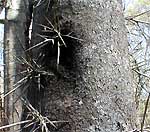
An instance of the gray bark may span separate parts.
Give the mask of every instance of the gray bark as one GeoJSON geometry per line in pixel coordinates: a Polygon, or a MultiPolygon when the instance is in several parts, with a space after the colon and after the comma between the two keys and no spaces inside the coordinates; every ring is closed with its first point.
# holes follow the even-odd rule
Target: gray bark
{"type": "MultiPolygon", "coordinates": [[[[4,78],[5,76],[4,84],[4,88],[5,94],[17,87],[23,83],[20,83],[16,85],[17,81],[18,81],[24,77],[21,73],[24,69],[24,66],[22,62],[17,60],[22,60],[21,57],[25,57],[25,51],[24,53],[25,45],[25,34],[26,26],[25,28],[27,4],[29,4],[28,3],[22,0],[7,0],[5,20],[4,37],[4,78]]],[[[20,96],[22,93],[23,88],[19,88],[7,96],[5,98],[4,102],[5,107],[5,111],[9,125],[15,122],[19,122],[21,121],[23,104],[22,103],[20,99],[20,96]]],[[[16,132],[19,128],[20,130],[20,126],[18,125],[7,130],[7,132],[16,132]]]]}
{"type": "MultiPolygon", "coordinates": [[[[50,27],[44,16],[46,16],[52,23],[55,27],[56,23],[60,26],[61,34],[67,34],[72,33],[71,35],[79,39],[67,37],[63,37],[67,47],[63,46],[60,47],[60,60],[59,69],[56,68],[57,52],[56,42],[53,47],[51,41],[44,48],[39,50],[35,49],[33,51],[35,60],[48,71],[54,72],[55,76],[48,79],[48,81],[43,77],[47,82],[42,84],[44,86],[43,92],[44,96],[40,99],[37,96],[34,100],[41,102],[42,101],[38,107],[42,107],[42,114],[51,120],[60,121],[68,121],[65,123],[56,123],[57,129],[49,125],[50,130],[54,132],[58,131],[65,132],[118,132],[127,131],[133,127],[134,127],[134,114],[135,110],[132,96],[133,90],[132,76],[128,58],[128,48],[126,32],[122,10],[121,3],[119,0],[60,0],[59,6],[54,5],[52,0],[50,2],[49,11],[46,10],[46,5],[48,8],[48,2],[43,3],[34,9],[34,23],[32,40],[33,38],[33,46],[42,41],[42,39],[35,34],[40,34],[52,36],[52,34],[46,34],[40,30],[43,28],[36,24],[42,24],[50,27]],[[58,22],[55,21],[56,17],[59,18],[58,22]],[[40,57],[38,57],[40,53],[40,57]]],[[[62,43],[59,39],[54,41],[59,41],[62,43]]]]}

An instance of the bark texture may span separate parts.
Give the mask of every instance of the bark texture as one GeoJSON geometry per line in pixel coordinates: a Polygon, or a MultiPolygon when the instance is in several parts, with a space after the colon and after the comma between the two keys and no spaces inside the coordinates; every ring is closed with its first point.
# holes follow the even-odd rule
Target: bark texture
{"type": "MultiPolygon", "coordinates": [[[[133,90],[132,77],[128,57],[128,47],[125,27],[121,4],[121,0],[60,0],[57,4],[52,0],[41,4],[34,9],[34,21],[32,38],[33,40],[33,45],[35,45],[43,40],[42,38],[36,35],[37,34],[52,36],[54,34],[42,32],[43,27],[37,25],[37,23],[51,27],[45,17],[46,16],[53,25],[60,31],[62,35],[71,35],[74,37],[62,36],[66,44],[66,48],[63,44],[61,40],[54,38],[55,42],[54,46],[50,41],[49,43],[38,50],[37,49],[33,49],[35,59],[39,65],[45,68],[45,70],[56,73],[54,77],[47,77],[43,76],[42,81],[44,87],[42,90],[43,94],[39,103],[42,108],[42,114],[51,120],[58,121],[66,121],[65,123],[61,122],[56,124],[57,128],[53,128],[50,124],[49,129],[54,132],[110,132],[118,132],[127,131],[133,127],[132,125],[134,117],[134,107],[132,95],[133,90]],[[56,46],[58,41],[63,45],[60,47],[60,60],[59,67],[57,70],[57,57],[58,51],[56,46]]],[[[34,99],[37,101],[39,96],[34,99]]]]}
{"type": "MultiPolygon", "coordinates": [[[[23,96],[23,82],[20,81],[23,77],[24,76],[20,73],[24,70],[24,66],[21,58],[25,58],[25,51],[24,53],[25,48],[25,44],[26,16],[27,5],[28,5],[27,1],[17,0],[7,0],[7,3],[5,11],[6,11],[4,35],[4,65],[4,78],[5,76],[4,85],[5,83],[4,88],[5,94],[6,94],[11,91],[15,88],[17,88],[18,89],[6,96],[4,101],[5,103],[5,110],[7,118],[8,124],[11,124],[15,122],[20,122],[22,117],[22,111],[23,105],[20,99],[20,96],[23,96]],[[22,89],[20,86],[18,85],[22,85],[22,89]]],[[[20,130],[20,126],[18,125],[7,130],[7,132],[14,132],[18,131],[19,128],[20,130]]]]}

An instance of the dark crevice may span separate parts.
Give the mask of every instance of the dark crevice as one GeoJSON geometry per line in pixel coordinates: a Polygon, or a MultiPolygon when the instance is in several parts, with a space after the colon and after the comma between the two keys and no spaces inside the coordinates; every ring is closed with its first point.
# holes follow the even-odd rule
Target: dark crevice
{"type": "MultiPolygon", "coordinates": [[[[32,20],[33,8],[33,4],[30,0],[29,4],[28,9],[26,13],[26,17],[25,30],[24,35],[25,33],[25,45],[26,51],[31,45],[31,43],[29,35],[30,29],[29,30],[32,20]]],[[[26,82],[31,84],[29,84],[29,87],[27,87],[24,93],[22,94],[24,94],[23,97],[24,98],[29,100],[31,104],[35,104],[35,102],[33,101],[35,97],[36,93],[36,91],[33,92],[32,85],[34,85],[34,78],[33,80],[29,78],[30,79],[26,82]]],[[[25,103],[23,107],[22,120],[32,119],[33,118],[29,116],[28,118],[29,112],[29,111],[25,105],[25,103]]],[[[29,62],[27,63],[31,63],[32,54],[29,50],[29,52],[25,52],[26,58],[26,60],[29,62]]],[[[26,132],[31,130],[30,129],[34,126],[32,125],[31,127],[27,128],[26,129],[24,125],[25,124],[21,125],[22,132],[26,132]]],[[[26,67],[27,69],[27,66],[26,67]]]]}
{"type": "MultiPolygon", "coordinates": [[[[44,102],[44,95],[46,91],[46,89],[48,90],[49,89],[49,85],[51,80],[59,81],[60,80],[71,85],[72,83],[73,87],[72,85],[73,88],[75,84],[76,72],[76,49],[80,43],[76,38],[76,34],[74,32],[74,28],[72,22],[73,21],[67,21],[63,20],[63,18],[59,13],[59,20],[60,28],[59,30],[62,38],[65,42],[66,46],[62,43],[62,40],[58,37],[56,32],[41,32],[44,30],[40,27],[42,29],[39,33],[40,35],[44,35],[48,38],[50,38],[54,39],[54,44],[50,41],[42,46],[35,49],[38,54],[36,59],[36,63],[40,66],[40,70],[42,70],[48,72],[52,72],[54,75],[54,77],[46,75],[40,75],[40,80],[41,86],[39,90],[38,85],[38,80],[37,78],[38,74],[35,70],[32,75],[32,79],[30,78],[31,83],[28,89],[27,94],[27,98],[33,107],[37,110],[44,116],[45,114],[45,108],[44,108],[47,102],[44,102]],[[60,61],[57,65],[58,50],[58,40],[61,45],[60,48],[60,61]],[[69,37],[71,36],[75,38],[73,38],[69,37]],[[59,67],[56,66],[58,65],[59,67]]],[[[25,35],[26,35],[26,49],[30,48],[32,44],[29,39],[29,28],[31,24],[33,17],[32,19],[33,8],[33,4],[29,5],[29,12],[27,13],[28,19],[27,19],[25,35]]],[[[36,66],[35,65],[32,60],[34,55],[34,51],[30,52],[28,51],[26,56],[28,61],[34,66],[36,66]]],[[[25,108],[23,113],[22,120],[31,119],[32,117],[28,115],[30,111],[25,108]]],[[[55,131],[60,131],[61,127],[66,127],[71,128],[68,123],[61,123],[55,131]]],[[[32,127],[37,127],[38,123],[37,124],[31,126],[31,127],[23,129],[23,132],[25,132],[30,131],[32,127]]],[[[50,129],[55,129],[50,125],[48,125],[50,129]]],[[[43,25],[45,25],[47,21],[44,21],[43,25]]],[[[70,90],[72,89],[67,89],[70,90]]],[[[22,128],[24,127],[23,125],[22,128]]]]}

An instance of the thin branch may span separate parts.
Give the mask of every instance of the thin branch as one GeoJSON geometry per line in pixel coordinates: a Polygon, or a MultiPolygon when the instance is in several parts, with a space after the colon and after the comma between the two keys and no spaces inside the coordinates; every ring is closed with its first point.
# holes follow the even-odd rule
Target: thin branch
{"type": "Polygon", "coordinates": [[[134,71],[139,74],[149,79],[150,79],[150,76],[148,76],[145,74],[133,69],[133,71],[134,71]]]}
{"type": "Polygon", "coordinates": [[[46,19],[53,29],[54,32],[57,33],[58,36],[62,42],[65,47],[67,47],[64,40],[63,39],[60,32],[56,29],[55,28],[52,23],[51,23],[47,17],[45,17],[46,19]]]}
{"type": "Polygon", "coordinates": [[[33,120],[27,120],[19,122],[18,122],[7,125],[3,126],[0,127],[0,130],[8,128],[13,127],[17,125],[19,125],[31,122],[33,120]]]}
{"type": "Polygon", "coordinates": [[[148,105],[150,97],[150,92],[149,94],[146,101],[145,108],[143,116],[143,119],[141,125],[141,132],[143,132],[144,122],[145,122],[146,114],[148,109],[148,105]]]}
{"type": "Polygon", "coordinates": [[[26,50],[27,51],[29,51],[39,46],[40,46],[49,41],[54,41],[51,39],[45,39],[45,40],[33,46],[26,50]]]}
{"type": "Polygon", "coordinates": [[[127,20],[131,20],[137,17],[141,16],[150,12],[150,10],[148,10],[146,11],[141,13],[131,16],[126,17],[125,19],[127,20]]]}
{"type": "Polygon", "coordinates": [[[58,44],[57,49],[58,47],[57,56],[57,69],[58,69],[60,58],[60,45],[58,40],[58,44]]]}
{"type": "Polygon", "coordinates": [[[15,91],[16,90],[23,85],[19,83],[21,83],[28,79],[29,76],[27,76],[23,78],[20,80],[17,83],[12,86],[15,86],[16,87],[7,93],[4,96],[1,97],[4,98],[15,91]],[[16,86],[17,84],[18,86],[16,86]],[[19,84],[20,84],[20,85],[19,84]]]}

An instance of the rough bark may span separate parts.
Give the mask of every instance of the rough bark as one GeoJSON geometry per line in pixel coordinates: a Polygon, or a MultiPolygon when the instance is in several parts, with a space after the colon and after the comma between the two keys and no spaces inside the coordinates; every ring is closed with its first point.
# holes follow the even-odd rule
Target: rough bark
{"type": "Polygon", "coordinates": [[[121,4],[120,0],[60,0],[56,7],[55,1],[50,1],[48,12],[46,9],[46,5],[48,8],[48,2],[43,3],[34,9],[34,23],[32,40],[33,38],[33,46],[43,40],[35,34],[39,34],[52,36],[52,34],[45,33],[41,31],[42,27],[36,24],[42,24],[50,27],[50,26],[44,16],[46,16],[52,23],[56,27],[55,25],[60,26],[60,32],[64,35],[71,33],[76,38],[67,37],[63,37],[67,47],[63,46],[60,47],[60,60],[59,69],[57,69],[57,49],[56,42],[60,41],[62,43],[59,39],[55,40],[54,47],[51,42],[50,42],[39,50],[35,49],[33,50],[34,54],[34,58],[38,63],[48,71],[51,71],[55,73],[55,77],[43,77],[43,92],[44,96],[40,100],[38,95],[35,100],[40,102],[42,99],[42,114],[46,116],[51,120],[60,121],[66,121],[68,122],[56,124],[57,129],[49,125],[50,130],[54,132],[58,131],[65,132],[116,132],[127,131],[133,127],[134,121],[134,105],[132,101],[133,84],[132,83],[132,76],[129,64],[128,55],[128,49],[125,25],[124,26],[124,21],[121,4]]]}
{"type": "MultiPolygon", "coordinates": [[[[22,111],[23,105],[21,100],[20,99],[21,94],[23,97],[23,93],[20,91],[23,91],[23,87],[18,87],[19,85],[24,83],[15,84],[19,81],[19,80],[23,78],[23,75],[20,73],[24,70],[24,66],[22,62],[18,60],[22,60],[22,57],[25,57],[25,51],[24,53],[25,47],[25,41],[26,19],[26,15],[27,5],[28,5],[27,1],[19,0],[7,0],[7,3],[5,11],[6,15],[5,19],[4,36],[4,65],[4,78],[5,76],[4,85],[4,90],[5,94],[17,87],[19,88],[13,92],[7,96],[6,96],[4,101],[5,105],[5,110],[7,118],[9,124],[11,124],[15,122],[20,122],[22,117],[22,111]]],[[[18,125],[7,130],[7,132],[16,132],[19,128],[20,130],[20,126],[18,125]]]]}

